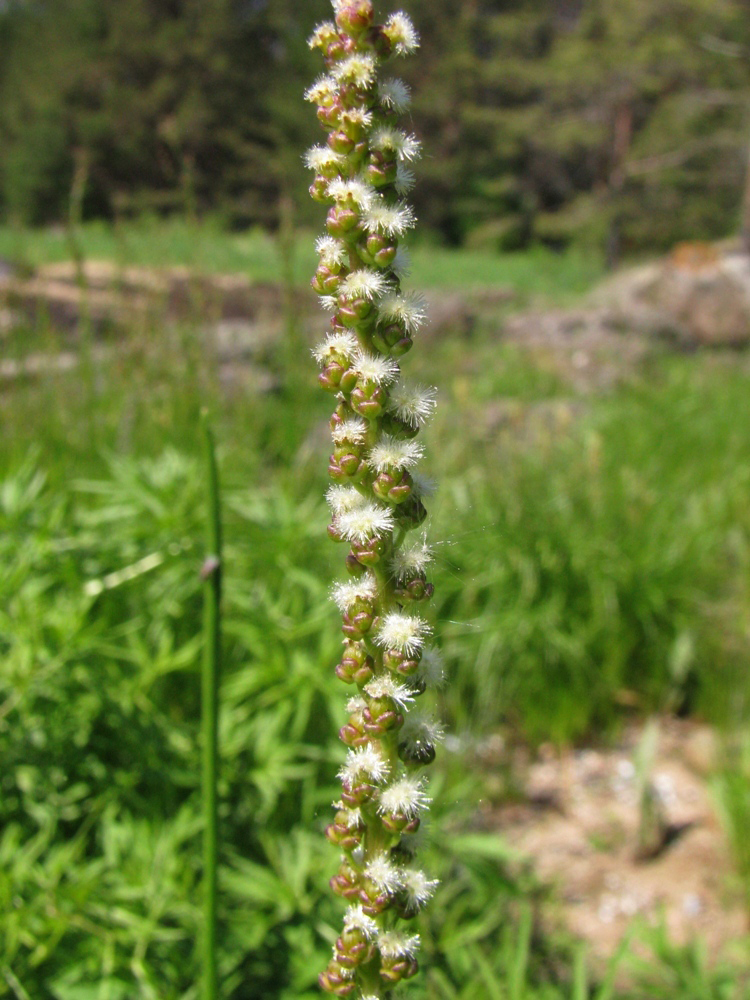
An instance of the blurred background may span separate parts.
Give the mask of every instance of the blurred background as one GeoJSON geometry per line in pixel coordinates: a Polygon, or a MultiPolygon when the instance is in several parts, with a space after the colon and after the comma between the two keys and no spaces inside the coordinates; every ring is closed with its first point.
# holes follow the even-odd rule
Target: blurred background
{"type": "MultiPolygon", "coordinates": [[[[427,295],[432,322],[403,363],[410,376],[440,388],[440,410],[426,434],[426,471],[437,482],[429,530],[435,545],[433,618],[451,678],[435,705],[451,733],[432,770],[435,802],[423,862],[443,883],[422,921],[424,969],[409,991],[418,1000],[743,1000],[750,989],[750,733],[750,4],[744,0],[410,0],[404,5],[423,35],[419,53],[395,68],[414,89],[407,127],[421,138],[410,284],[427,295]]],[[[205,484],[197,415],[207,406],[219,443],[227,547],[222,728],[221,972],[226,1000],[315,998],[342,909],[326,889],[337,858],[323,836],[335,794],[346,691],[332,674],[341,643],[329,586],[342,572],[342,553],[326,539],[328,410],[309,351],[326,326],[309,286],[324,211],[309,199],[302,155],[321,135],[303,92],[321,70],[305,39],[330,8],[321,0],[0,0],[0,997],[29,1000],[193,1000],[198,996],[201,868],[199,674],[205,484]]]]}

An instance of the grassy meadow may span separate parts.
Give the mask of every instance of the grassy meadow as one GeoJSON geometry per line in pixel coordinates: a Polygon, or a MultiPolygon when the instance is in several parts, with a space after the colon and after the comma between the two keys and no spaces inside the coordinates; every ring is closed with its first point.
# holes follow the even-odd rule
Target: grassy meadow
{"type": "MultiPolygon", "coordinates": [[[[314,364],[304,349],[293,364],[282,341],[263,360],[280,377],[273,392],[244,392],[223,382],[197,318],[194,323],[125,331],[116,351],[86,353],[74,371],[5,380],[0,387],[0,643],[0,997],[37,1000],[197,1000],[200,920],[200,811],[199,680],[204,490],[198,415],[207,406],[219,444],[225,523],[225,670],[221,693],[221,969],[226,1000],[311,1000],[335,936],[340,906],[326,890],[336,856],[323,837],[343,750],[334,737],[343,720],[343,688],[333,675],[340,639],[328,591],[341,570],[341,552],[326,539],[326,422],[331,400],[316,388],[314,364]]],[[[637,930],[653,957],[633,966],[623,952],[608,968],[588,968],[581,945],[543,932],[538,918],[549,897],[526,860],[476,822],[476,803],[490,794],[475,749],[497,730],[530,745],[608,741],[629,718],[667,710],[714,721],[732,740],[746,724],[750,699],[750,360],[745,354],[658,353],[611,391],[585,394],[484,327],[471,339],[436,338],[405,360],[412,373],[440,388],[440,409],[426,436],[426,472],[437,481],[430,532],[437,545],[433,614],[451,673],[439,707],[452,735],[433,770],[434,819],[426,839],[425,864],[443,883],[422,921],[425,969],[407,993],[416,1000],[738,1000],[747,995],[747,964],[708,961],[698,948],[678,949],[652,929],[637,930]],[[499,399],[511,417],[497,425],[487,415],[499,399]]],[[[279,251],[267,237],[144,222],[113,229],[91,225],[80,236],[86,256],[145,266],[183,265],[273,280],[279,251]]],[[[420,287],[507,284],[526,302],[566,303],[603,272],[598,260],[538,252],[503,257],[422,247],[415,249],[412,283],[420,287]]],[[[750,862],[741,829],[750,811],[750,769],[717,774],[716,786],[736,848],[738,875],[750,900],[750,862]]],[[[2,231],[0,254],[30,267],[69,256],[64,233],[2,231]]],[[[4,350],[15,355],[56,350],[57,333],[42,324],[8,334],[4,350]]],[[[299,281],[312,270],[309,241],[301,238],[293,259],[299,281]]]]}

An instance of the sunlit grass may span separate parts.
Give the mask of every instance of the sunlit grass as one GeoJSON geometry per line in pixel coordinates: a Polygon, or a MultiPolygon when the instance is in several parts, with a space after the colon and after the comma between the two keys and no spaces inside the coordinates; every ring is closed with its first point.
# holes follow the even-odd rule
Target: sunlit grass
{"type": "MultiPolygon", "coordinates": [[[[223,229],[218,221],[210,217],[198,224],[176,217],[165,220],[146,217],[114,225],[102,221],[85,223],[80,232],[80,243],[86,258],[111,261],[121,266],[162,267],[186,266],[210,273],[223,272],[245,273],[255,282],[278,281],[280,249],[275,238],[257,228],[238,233],[223,229]]],[[[417,245],[412,252],[412,280],[417,287],[463,289],[501,287],[519,296],[566,300],[589,289],[603,275],[603,261],[594,254],[576,250],[560,254],[538,247],[522,253],[499,254],[424,245],[417,245]]],[[[3,225],[0,229],[0,256],[33,267],[68,260],[71,255],[68,237],[61,227],[19,231],[3,225]]],[[[313,237],[303,232],[296,240],[293,253],[293,271],[297,284],[306,284],[314,268],[313,237]]]]}

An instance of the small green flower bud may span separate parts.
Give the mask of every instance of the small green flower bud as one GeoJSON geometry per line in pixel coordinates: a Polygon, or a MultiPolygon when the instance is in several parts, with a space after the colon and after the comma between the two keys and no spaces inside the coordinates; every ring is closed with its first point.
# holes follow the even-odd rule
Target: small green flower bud
{"type": "Polygon", "coordinates": [[[352,542],[351,553],[358,562],[365,566],[372,566],[378,563],[385,550],[386,545],[385,540],[378,537],[374,537],[362,543],[352,542]]]}
{"type": "Polygon", "coordinates": [[[356,138],[352,138],[342,129],[337,129],[329,134],[328,140],[328,145],[334,152],[345,155],[351,153],[356,144],[356,138]]]}
{"type": "Polygon", "coordinates": [[[377,618],[372,610],[360,610],[354,613],[345,612],[343,616],[342,632],[348,638],[354,640],[362,639],[371,629],[377,622],[377,618]]]}
{"type": "Polygon", "coordinates": [[[364,887],[360,889],[358,897],[362,906],[364,913],[374,917],[390,908],[392,904],[392,897],[370,879],[365,876],[364,883],[364,887]]]}
{"type": "Polygon", "coordinates": [[[390,265],[396,257],[397,249],[397,245],[388,237],[379,233],[373,233],[368,236],[366,243],[367,251],[378,266],[382,267],[386,267],[390,265]]]}
{"type": "Polygon", "coordinates": [[[360,376],[354,368],[349,367],[343,372],[339,381],[339,385],[340,391],[347,395],[351,393],[356,386],[360,376]]]}
{"type": "Polygon", "coordinates": [[[348,298],[343,295],[339,297],[339,308],[337,316],[346,328],[358,327],[362,320],[366,319],[373,310],[373,304],[364,297],[348,298]]]}
{"type": "Polygon", "coordinates": [[[372,27],[374,14],[371,0],[355,0],[337,10],[336,23],[340,30],[356,36],[372,27]]]}
{"type": "Polygon", "coordinates": [[[320,295],[335,295],[338,291],[341,279],[340,274],[325,265],[321,264],[316,270],[311,283],[313,290],[320,295]]]}
{"type": "Polygon", "coordinates": [[[350,551],[346,557],[345,564],[347,570],[350,575],[357,577],[362,576],[366,571],[366,567],[361,563],[359,561],[354,554],[350,551]]]}
{"type": "Polygon", "coordinates": [[[406,501],[413,491],[413,481],[407,470],[393,470],[379,473],[372,486],[374,494],[386,502],[394,504],[400,504],[406,501]]]}
{"type": "Polygon", "coordinates": [[[314,200],[324,204],[331,201],[327,191],[328,183],[324,177],[320,176],[316,176],[309,188],[310,197],[314,200]]]}
{"type": "Polygon", "coordinates": [[[318,981],[321,988],[325,991],[337,996],[349,996],[356,990],[356,984],[348,970],[344,971],[334,959],[329,965],[325,971],[319,974],[318,981]]]}
{"type": "Polygon", "coordinates": [[[416,673],[419,667],[419,658],[417,655],[409,656],[395,649],[388,649],[383,655],[383,663],[386,668],[398,674],[403,677],[409,677],[416,673]]]}
{"type": "Polygon", "coordinates": [[[380,970],[381,977],[387,981],[394,984],[406,979],[412,978],[418,971],[418,964],[416,959],[408,956],[399,956],[391,958],[383,959],[380,970]]]}
{"type": "Polygon", "coordinates": [[[331,392],[340,392],[342,377],[347,369],[337,361],[333,361],[324,367],[318,377],[319,385],[325,390],[331,392]]]}
{"type": "Polygon", "coordinates": [[[325,51],[325,57],[329,64],[332,64],[346,54],[346,46],[344,40],[338,36],[334,39],[332,39],[325,51]]]}
{"type": "Polygon", "coordinates": [[[408,817],[400,813],[392,813],[381,816],[382,823],[389,832],[399,834],[412,834],[418,831],[420,824],[420,817],[408,817]]]}
{"type": "Polygon", "coordinates": [[[377,792],[377,786],[371,784],[365,781],[360,781],[350,784],[345,779],[342,783],[342,799],[345,804],[353,808],[358,807],[372,800],[377,792]]]}
{"type": "Polygon", "coordinates": [[[394,595],[400,603],[406,603],[413,601],[429,600],[433,596],[434,590],[434,586],[426,581],[425,576],[416,576],[408,581],[402,581],[394,590],[394,595]]]}
{"type": "Polygon", "coordinates": [[[391,323],[386,326],[379,328],[373,338],[374,345],[384,353],[389,353],[395,357],[400,357],[407,353],[413,345],[413,339],[400,323],[391,323]]]}
{"type": "Polygon", "coordinates": [[[341,110],[339,104],[334,102],[330,104],[320,106],[317,111],[317,116],[320,123],[328,130],[335,129],[339,122],[341,110]]]}
{"type": "Polygon", "coordinates": [[[338,873],[332,877],[329,884],[334,892],[338,895],[348,899],[358,898],[361,890],[361,877],[348,861],[343,860],[340,866],[338,873]]]}
{"type": "Polygon", "coordinates": [[[337,483],[360,482],[365,479],[369,471],[366,463],[357,453],[345,448],[337,448],[329,460],[328,472],[331,479],[337,483]]]}
{"type": "Polygon", "coordinates": [[[351,715],[349,720],[339,731],[339,738],[343,743],[351,748],[354,748],[366,745],[369,741],[369,736],[365,733],[363,721],[355,715],[351,715]]]}
{"type": "Polygon", "coordinates": [[[359,965],[369,961],[374,957],[376,949],[374,943],[370,942],[360,928],[351,928],[343,932],[341,936],[337,939],[335,947],[336,959],[343,968],[355,968],[359,965]]]}
{"type": "Polygon", "coordinates": [[[383,411],[387,401],[387,395],[383,387],[366,383],[363,385],[358,383],[351,393],[350,404],[354,411],[369,420],[376,419],[383,411]]]}
{"type": "Polygon", "coordinates": [[[356,239],[362,231],[360,215],[352,209],[336,205],[329,210],[326,223],[329,234],[337,238],[352,240],[353,234],[356,239]]]}
{"type": "Polygon", "coordinates": [[[392,728],[399,728],[403,725],[404,717],[393,700],[387,697],[372,699],[363,712],[365,730],[370,736],[381,737],[392,728]]]}
{"type": "Polygon", "coordinates": [[[373,658],[369,655],[361,642],[346,642],[342,659],[336,668],[336,675],[346,683],[354,683],[363,684],[370,680],[373,674],[374,662],[373,658]]]}
{"type": "Polygon", "coordinates": [[[354,826],[350,825],[350,813],[344,810],[338,810],[333,823],[326,828],[325,835],[330,842],[344,850],[354,850],[361,842],[366,828],[364,822],[360,819],[354,826]]]}

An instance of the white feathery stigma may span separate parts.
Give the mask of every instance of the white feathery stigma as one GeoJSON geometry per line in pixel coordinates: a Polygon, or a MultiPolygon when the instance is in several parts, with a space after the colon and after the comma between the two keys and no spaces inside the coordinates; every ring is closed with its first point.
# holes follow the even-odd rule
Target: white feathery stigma
{"type": "Polygon", "coordinates": [[[337,153],[325,146],[314,146],[304,154],[304,161],[307,167],[314,170],[319,173],[327,169],[336,169],[341,167],[345,162],[345,157],[337,153]]]}
{"type": "Polygon", "coordinates": [[[399,246],[395,258],[391,265],[391,269],[396,276],[400,279],[408,276],[411,272],[411,259],[407,250],[399,246]]]}
{"type": "Polygon", "coordinates": [[[308,45],[311,50],[319,47],[323,48],[331,37],[337,33],[336,25],[332,22],[323,22],[316,27],[308,40],[308,45]]]}
{"type": "Polygon", "coordinates": [[[390,698],[402,708],[406,708],[414,699],[413,690],[398,681],[390,674],[385,674],[372,679],[364,688],[365,692],[373,698],[379,699],[384,698],[390,698]]]}
{"type": "Polygon", "coordinates": [[[362,181],[356,179],[346,180],[335,178],[327,185],[327,193],[338,202],[350,202],[360,208],[365,209],[369,208],[374,196],[372,188],[362,181]]]}
{"type": "Polygon", "coordinates": [[[360,776],[365,776],[376,783],[385,779],[389,772],[390,766],[387,760],[383,758],[373,744],[369,743],[349,752],[345,763],[338,772],[341,779],[351,784],[360,776]]]}
{"type": "Polygon", "coordinates": [[[352,368],[358,376],[366,382],[371,382],[377,385],[387,385],[394,381],[400,373],[398,363],[392,358],[368,353],[360,350],[353,358],[352,368]]]}
{"type": "Polygon", "coordinates": [[[400,114],[406,111],[409,107],[411,103],[411,91],[408,85],[402,79],[394,78],[380,82],[379,89],[379,93],[380,103],[388,109],[400,114]]]}
{"type": "Polygon", "coordinates": [[[334,516],[338,516],[345,513],[358,509],[365,505],[367,501],[355,487],[351,486],[334,485],[329,488],[326,493],[326,500],[334,516]]]}
{"type": "Polygon", "coordinates": [[[367,458],[367,464],[378,473],[392,469],[403,470],[414,467],[423,456],[424,448],[420,443],[414,440],[402,440],[389,435],[383,434],[379,442],[372,449],[367,458]]]}
{"type": "Polygon", "coordinates": [[[426,647],[423,651],[418,670],[416,675],[418,679],[424,682],[428,688],[440,688],[446,683],[447,677],[443,657],[438,647],[426,647]]]}
{"type": "Polygon", "coordinates": [[[364,128],[369,128],[372,124],[373,118],[373,114],[365,108],[352,108],[346,110],[341,113],[340,118],[342,123],[346,123],[358,125],[364,128]]]}
{"type": "Polygon", "coordinates": [[[408,194],[413,188],[416,182],[415,174],[410,168],[406,167],[403,163],[399,162],[397,166],[397,170],[395,184],[395,188],[398,195],[402,197],[408,194]]]}
{"type": "Polygon", "coordinates": [[[421,810],[428,808],[431,801],[424,791],[424,778],[405,775],[398,780],[381,791],[379,800],[378,811],[381,815],[391,814],[403,816],[409,819],[417,818],[421,810]]]}
{"type": "Polygon", "coordinates": [[[403,876],[403,890],[407,897],[408,902],[414,909],[418,909],[431,899],[439,883],[438,879],[430,880],[421,870],[405,870],[403,876]]]}
{"type": "Polygon", "coordinates": [[[401,161],[411,161],[419,157],[421,149],[421,142],[413,135],[409,135],[402,131],[388,126],[381,126],[372,133],[370,140],[371,147],[379,151],[395,153],[401,161]]]}
{"type": "Polygon", "coordinates": [[[393,895],[400,889],[403,883],[403,871],[390,861],[387,853],[383,852],[372,858],[366,865],[365,874],[380,891],[388,895],[393,895]]]}
{"type": "Polygon", "coordinates": [[[337,91],[337,81],[330,76],[324,75],[314,82],[305,93],[304,97],[307,101],[320,104],[333,99],[337,91]]]}
{"type": "Polygon", "coordinates": [[[343,614],[356,602],[362,600],[373,601],[377,596],[377,581],[373,574],[367,573],[360,578],[344,583],[338,583],[333,587],[331,597],[343,614]]]}
{"type": "Polygon", "coordinates": [[[343,537],[349,541],[364,544],[371,538],[380,537],[392,531],[395,524],[392,509],[370,502],[340,514],[336,517],[336,526],[343,537]]]}
{"type": "Polygon", "coordinates": [[[415,333],[426,321],[426,306],[423,296],[413,292],[406,294],[395,294],[385,296],[379,304],[379,311],[382,319],[400,322],[409,334],[415,333]]]}
{"type": "Polygon", "coordinates": [[[411,712],[406,718],[404,724],[398,734],[399,743],[406,745],[409,750],[416,750],[420,747],[434,747],[443,740],[445,734],[444,729],[438,720],[432,716],[421,713],[411,712]]]}
{"type": "Polygon", "coordinates": [[[351,359],[358,350],[358,341],[353,334],[346,332],[335,332],[329,334],[323,342],[313,349],[313,355],[318,364],[325,365],[335,357],[340,357],[346,360],[351,359]]]}
{"type": "Polygon", "coordinates": [[[413,485],[413,491],[416,496],[420,498],[428,498],[434,495],[436,488],[436,484],[433,479],[423,476],[417,472],[412,473],[413,485]]]}
{"type": "Polygon", "coordinates": [[[425,637],[432,631],[429,625],[423,618],[392,611],[383,618],[376,632],[376,641],[382,648],[398,650],[402,654],[410,656],[418,652],[423,646],[425,637]]]}
{"type": "Polygon", "coordinates": [[[368,940],[372,940],[377,936],[379,929],[377,922],[365,913],[361,905],[357,905],[349,908],[344,917],[344,927],[346,931],[355,930],[361,931],[368,940]]]}
{"type": "Polygon", "coordinates": [[[347,418],[333,428],[331,433],[334,444],[342,444],[346,442],[357,445],[364,444],[368,428],[367,422],[357,416],[353,418],[347,418]]]}
{"type": "Polygon", "coordinates": [[[377,944],[382,957],[388,959],[403,957],[413,958],[419,950],[420,944],[420,938],[419,934],[409,935],[394,929],[380,934],[377,944]]]}
{"type": "Polygon", "coordinates": [[[416,224],[416,217],[411,207],[403,203],[395,205],[388,205],[384,199],[380,198],[372,202],[364,217],[365,228],[371,233],[381,232],[389,236],[401,236],[416,224]]]}
{"type": "Polygon", "coordinates": [[[374,82],[376,74],[376,59],[371,55],[354,54],[336,64],[332,70],[332,74],[338,82],[348,83],[363,88],[367,88],[374,82]]]}
{"type": "Polygon", "coordinates": [[[395,578],[400,581],[409,579],[416,575],[424,574],[427,567],[432,561],[432,552],[424,536],[420,541],[410,546],[404,546],[395,551],[391,564],[395,578]]]}
{"type": "Polygon", "coordinates": [[[419,46],[419,36],[413,24],[407,15],[402,12],[392,14],[383,28],[391,41],[398,55],[405,55],[413,53],[419,46]]]}
{"type": "Polygon", "coordinates": [[[336,296],[332,295],[320,295],[318,300],[322,308],[328,312],[334,313],[338,308],[338,300],[336,296]]]}
{"type": "Polygon", "coordinates": [[[348,255],[347,248],[343,242],[327,235],[318,238],[315,244],[315,248],[320,257],[320,263],[329,268],[340,267],[345,263],[348,255]]]}
{"type": "Polygon", "coordinates": [[[433,387],[425,387],[400,380],[391,390],[388,404],[388,408],[396,417],[414,428],[422,427],[431,417],[437,404],[437,390],[433,387]]]}
{"type": "Polygon", "coordinates": [[[382,272],[371,268],[361,268],[350,273],[340,284],[340,294],[349,299],[363,298],[370,301],[377,297],[381,296],[391,287],[388,280],[382,272]]]}

